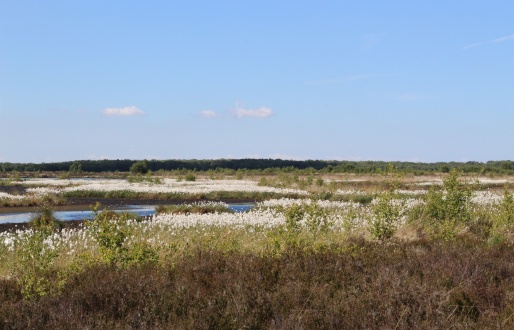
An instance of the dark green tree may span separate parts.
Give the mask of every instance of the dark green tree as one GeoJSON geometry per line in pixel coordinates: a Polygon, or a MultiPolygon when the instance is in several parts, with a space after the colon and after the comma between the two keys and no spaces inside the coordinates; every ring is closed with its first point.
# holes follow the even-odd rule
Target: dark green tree
{"type": "Polygon", "coordinates": [[[504,170],[512,170],[512,162],[507,160],[506,161],[502,161],[501,164],[501,168],[504,170]]]}
{"type": "Polygon", "coordinates": [[[148,172],[149,168],[148,162],[145,158],[145,160],[134,163],[130,168],[130,172],[136,174],[145,174],[148,172]]]}

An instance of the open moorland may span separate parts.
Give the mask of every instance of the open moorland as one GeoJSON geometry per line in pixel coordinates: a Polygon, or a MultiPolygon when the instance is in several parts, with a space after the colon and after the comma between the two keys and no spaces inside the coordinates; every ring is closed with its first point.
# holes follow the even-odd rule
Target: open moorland
{"type": "Polygon", "coordinates": [[[131,172],[84,172],[80,169],[63,172],[5,172],[0,182],[0,213],[35,211],[39,214],[28,224],[0,224],[0,328],[24,328],[128,329],[197,328],[229,329],[364,328],[408,329],[417,328],[514,328],[514,177],[504,174],[464,173],[456,168],[419,175],[390,166],[386,170],[370,173],[339,173],[315,169],[260,171],[150,171],[133,168],[131,172]],[[54,216],[55,210],[91,208],[95,219],[76,222],[59,222],[54,216]],[[129,212],[115,213],[108,208],[136,203],[156,206],[156,213],[148,217],[139,217],[129,212]],[[233,212],[227,203],[252,203],[251,211],[233,212]]]}

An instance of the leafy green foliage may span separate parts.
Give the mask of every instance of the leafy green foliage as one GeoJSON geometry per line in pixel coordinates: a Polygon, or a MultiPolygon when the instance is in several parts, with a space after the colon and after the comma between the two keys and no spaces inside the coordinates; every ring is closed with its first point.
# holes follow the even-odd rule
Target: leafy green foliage
{"type": "Polygon", "coordinates": [[[459,228],[470,223],[472,217],[471,208],[471,204],[472,190],[466,182],[462,188],[459,181],[460,173],[456,170],[452,170],[443,180],[443,185],[442,189],[435,186],[430,189],[427,195],[426,214],[428,218],[428,227],[430,233],[434,236],[442,238],[446,240],[450,240],[455,238],[459,228]]]}
{"type": "Polygon", "coordinates": [[[497,242],[505,240],[509,238],[514,238],[514,198],[511,192],[506,189],[505,188],[503,197],[498,208],[498,211],[494,213],[492,224],[491,233],[491,242],[497,242]]]}
{"type": "Polygon", "coordinates": [[[469,222],[471,215],[469,208],[469,204],[471,199],[472,193],[471,189],[466,185],[461,189],[459,181],[460,173],[453,169],[448,176],[443,181],[443,190],[438,189],[435,185],[429,192],[427,200],[428,213],[431,218],[441,221],[451,219],[464,222],[469,222]]]}
{"type": "Polygon", "coordinates": [[[126,241],[130,233],[129,229],[124,223],[136,217],[130,213],[117,213],[107,210],[99,211],[101,204],[99,203],[91,207],[94,214],[94,220],[86,222],[86,225],[93,230],[93,236],[99,247],[102,261],[110,265],[117,267],[126,267],[141,262],[154,262],[158,259],[156,253],[147,243],[139,243],[127,246],[126,241]]]}
{"type": "Polygon", "coordinates": [[[130,168],[130,172],[136,174],[145,174],[149,171],[149,167],[147,159],[142,161],[139,161],[134,163],[130,168]]]}
{"type": "Polygon", "coordinates": [[[50,293],[56,289],[52,282],[53,264],[54,260],[59,254],[52,248],[46,240],[54,231],[58,225],[58,221],[54,218],[52,209],[47,206],[42,209],[41,214],[29,223],[35,232],[31,235],[27,236],[19,245],[16,251],[18,258],[19,264],[14,265],[13,274],[18,280],[21,290],[22,295],[27,299],[37,299],[50,293]]]}
{"type": "Polygon", "coordinates": [[[35,218],[29,223],[32,228],[38,231],[47,232],[48,234],[52,233],[56,229],[62,227],[62,223],[54,217],[52,208],[48,205],[44,205],[41,210],[39,215],[35,218]]]}
{"type": "Polygon", "coordinates": [[[51,278],[52,272],[52,268],[54,260],[58,255],[56,251],[48,247],[45,243],[45,239],[49,236],[49,232],[44,230],[37,230],[34,234],[30,236],[20,245],[16,251],[19,260],[19,264],[15,265],[13,275],[18,281],[21,288],[22,295],[27,299],[36,299],[52,292],[55,287],[51,278]]]}
{"type": "Polygon", "coordinates": [[[397,190],[400,185],[402,176],[390,165],[388,171],[388,172],[384,178],[384,185],[389,188],[377,196],[376,202],[371,204],[372,218],[369,224],[368,229],[373,238],[383,240],[391,238],[394,234],[398,226],[399,221],[403,214],[405,200],[398,197],[397,190]]]}

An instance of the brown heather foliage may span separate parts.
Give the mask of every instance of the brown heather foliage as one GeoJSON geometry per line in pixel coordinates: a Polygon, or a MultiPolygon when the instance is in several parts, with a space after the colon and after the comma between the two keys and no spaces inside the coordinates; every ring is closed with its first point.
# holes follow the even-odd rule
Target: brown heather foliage
{"type": "Polygon", "coordinates": [[[320,252],[292,249],[277,257],[208,250],[198,251],[174,265],[142,265],[128,269],[117,269],[102,265],[93,266],[70,280],[60,294],[32,300],[24,300],[14,280],[0,280],[0,329],[259,329],[421,329],[447,328],[514,329],[514,247],[505,245],[479,246],[464,242],[445,243],[429,242],[380,244],[361,241],[354,241],[343,245],[335,245],[320,252]]]}

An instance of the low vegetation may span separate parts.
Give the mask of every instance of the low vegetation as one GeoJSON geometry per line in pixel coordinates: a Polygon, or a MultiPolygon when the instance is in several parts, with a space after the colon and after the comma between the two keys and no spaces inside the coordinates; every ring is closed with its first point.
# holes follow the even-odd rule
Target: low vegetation
{"type": "Polygon", "coordinates": [[[513,327],[514,299],[512,292],[514,281],[514,266],[511,260],[512,248],[501,245],[493,247],[471,247],[465,242],[457,242],[450,245],[421,242],[415,244],[385,245],[356,240],[321,251],[291,248],[279,256],[261,255],[212,249],[192,250],[190,256],[175,263],[156,263],[149,261],[132,266],[121,268],[104,263],[93,263],[70,275],[58,293],[45,295],[37,299],[24,299],[19,290],[19,284],[12,280],[0,280],[0,328],[143,328],[148,329],[179,328],[276,328],[280,329],[301,328],[349,329],[362,328],[432,329],[437,328],[492,328],[507,329],[513,327]]]}
{"type": "MultiPolygon", "coordinates": [[[[208,192],[202,196],[253,196],[263,198],[250,212],[233,214],[224,203],[200,203],[159,207],[157,215],[147,219],[136,219],[133,215],[102,211],[98,204],[92,207],[96,218],[77,229],[60,228],[55,222],[50,209],[46,209],[30,230],[0,233],[0,328],[138,328],[151,329],[174,328],[334,328],[392,328],[401,329],[424,328],[514,328],[514,196],[506,183],[503,192],[487,190],[450,168],[440,184],[431,184],[427,190],[414,183],[407,183],[403,174],[390,167],[373,186],[332,184],[329,179],[287,176],[267,178],[255,188],[298,189],[298,184],[313,188],[307,195],[285,196],[267,192],[238,191],[208,192]]],[[[108,194],[148,194],[150,192],[88,191],[104,198],[108,194]]],[[[201,180],[183,182],[191,187],[201,184],[201,180]]],[[[144,185],[159,185],[145,180],[144,185]]],[[[85,194],[79,190],[68,194],[85,194]]]]}
{"type": "Polygon", "coordinates": [[[312,160],[254,159],[223,159],[201,160],[145,160],[139,161],[126,159],[124,160],[86,160],[52,163],[33,164],[29,163],[0,163],[0,173],[23,172],[63,172],[75,170],[92,173],[107,172],[130,172],[143,174],[150,170],[155,172],[160,170],[170,172],[174,175],[183,174],[189,171],[209,172],[213,174],[236,175],[238,171],[241,174],[256,174],[263,175],[300,172],[304,174],[310,174],[314,172],[330,173],[379,174],[386,172],[390,163],[401,172],[421,175],[433,173],[449,173],[453,168],[466,173],[500,175],[514,175],[514,163],[510,160],[506,160],[482,162],[443,162],[429,163],[369,161],[334,161],[312,160]]]}
{"type": "Polygon", "coordinates": [[[234,213],[230,209],[227,204],[223,203],[196,203],[192,204],[166,205],[160,205],[156,207],[156,214],[197,214],[220,213],[234,213]]]}

